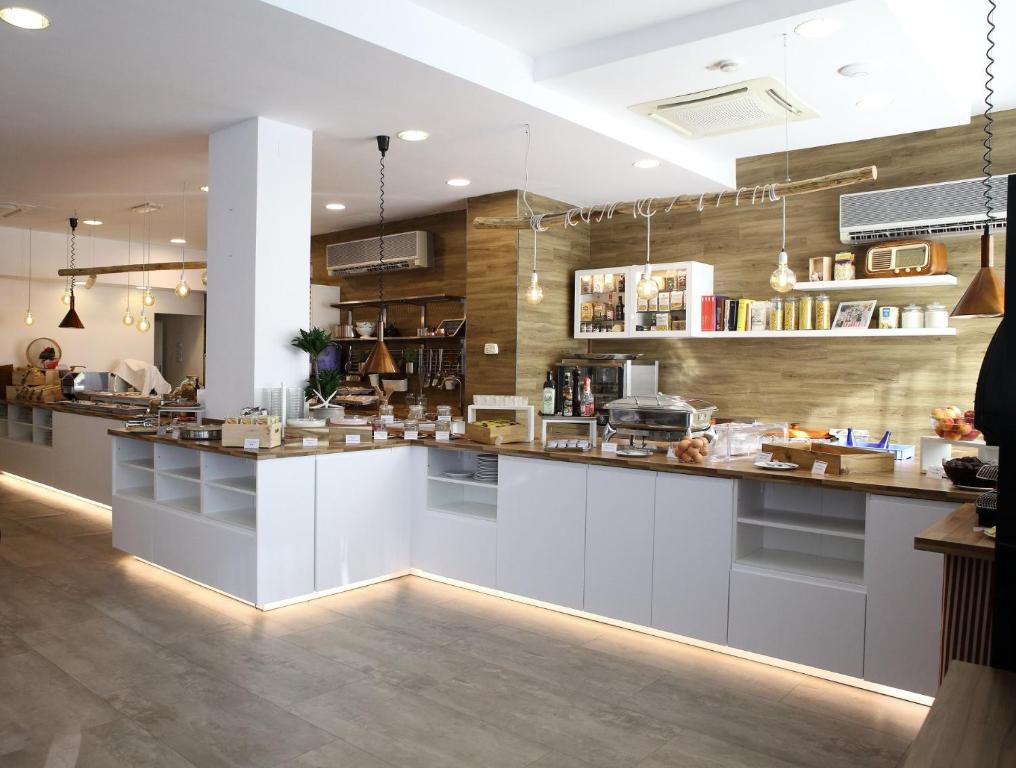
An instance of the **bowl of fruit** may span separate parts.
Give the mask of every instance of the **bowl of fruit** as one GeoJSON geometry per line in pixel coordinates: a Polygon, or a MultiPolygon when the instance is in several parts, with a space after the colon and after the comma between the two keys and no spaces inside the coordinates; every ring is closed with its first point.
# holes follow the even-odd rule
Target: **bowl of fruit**
{"type": "Polygon", "coordinates": [[[935,407],[931,412],[931,424],[937,436],[944,439],[960,441],[969,441],[978,438],[981,434],[974,426],[975,414],[973,410],[962,411],[958,406],[935,407]]]}

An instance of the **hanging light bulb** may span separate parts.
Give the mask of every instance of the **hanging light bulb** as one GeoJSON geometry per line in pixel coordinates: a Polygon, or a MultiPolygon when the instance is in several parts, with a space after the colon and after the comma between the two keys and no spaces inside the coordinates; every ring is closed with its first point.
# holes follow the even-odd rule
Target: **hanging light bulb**
{"type": "Polygon", "coordinates": [[[184,298],[188,296],[191,290],[188,284],[182,275],[180,280],[175,288],[175,292],[180,298],[184,298]]]}
{"type": "Polygon", "coordinates": [[[24,323],[27,327],[33,325],[35,321],[31,311],[29,310],[25,314],[24,319],[24,323]]]}
{"type": "Polygon", "coordinates": [[[201,279],[202,285],[207,287],[208,281],[208,275],[207,270],[206,270],[202,272],[201,279]]]}
{"type": "Polygon", "coordinates": [[[155,297],[150,287],[146,287],[143,294],[142,300],[145,307],[151,307],[155,305],[156,301],[155,297]]]}
{"type": "Polygon", "coordinates": [[[647,241],[646,260],[643,272],[637,284],[636,289],[638,297],[647,300],[651,300],[657,297],[659,292],[659,285],[652,276],[652,268],[650,262],[651,240],[651,218],[647,214],[646,218],[647,226],[647,241]]]}
{"type": "Polygon", "coordinates": [[[534,270],[531,275],[531,282],[525,293],[526,301],[533,306],[542,303],[544,294],[543,290],[538,281],[538,274],[534,270]]]}
{"type": "Polygon", "coordinates": [[[184,267],[186,259],[186,238],[187,234],[186,223],[186,183],[184,183],[182,198],[183,234],[181,248],[181,268],[180,279],[175,288],[175,292],[179,298],[183,298],[187,297],[191,290],[186,280],[184,267]]]}
{"type": "Polygon", "coordinates": [[[31,311],[32,283],[32,229],[29,227],[28,238],[28,280],[27,303],[26,312],[24,316],[24,324],[27,326],[34,324],[34,318],[31,311]]]}
{"type": "Polygon", "coordinates": [[[70,288],[68,285],[63,293],[60,300],[64,306],[69,306],[71,302],[71,297],[70,288]]]}
{"type": "Polygon", "coordinates": [[[150,329],[151,325],[150,321],[148,319],[146,314],[143,311],[137,324],[137,330],[142,333],[146,332],[150,329]]]}
{"type": "Polygon", "coordinates": [[[130,326],[134,324],[134,319],[133,315],[131,311],[128,306],[122,318],[122,323],[126,326],[130,326]]]}
{"type": "Polygon", "coordinates": [[[778,259],[778,266],[772,273],[770,277],[770,285],[777,293],[787,293],[794,289],[796,282],[796,277],[794,272],[788,265],[788,255],[785,250],[781,250],[778,259]]]}

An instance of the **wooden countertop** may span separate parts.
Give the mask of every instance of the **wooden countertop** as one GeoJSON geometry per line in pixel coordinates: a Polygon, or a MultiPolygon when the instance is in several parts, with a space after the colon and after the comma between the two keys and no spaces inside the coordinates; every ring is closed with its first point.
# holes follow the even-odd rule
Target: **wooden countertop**
{"type": "Polygon", "coordinates": [[[1016,674],[1010,672],[953,660],[928,716],[907,754],[902,768],[999,768],[1016,765],[1016,674]]]}
{"type": "Polygon", "coordinates": [[[914,548],[919,550],[993,561],[995,556],[995,541],[980,531],[972,530],[978,523],[975,504],[969,503],[963,505],[941,520],[932,525],[915,537],[914,548]]]}
{"type": "MultiPolygon", "coordinates": [[[[940,501],[973,502],[978,493],[957,489],[947,480],[930,477],[921,473],[915,463],[890,472],[837,475],[816,475],[800,470],[785,472],[767,471],[753,467],[751,458],[721,464],[689,465],[659,454],[646,458],[628,458],[603,453],[598,449],[582,453],[567,453],[544,449],[541,443],[516,443],[499,446],[485,445],[465,439],[457,439],[447,442],[425,439],[416,442],[422,445],[449,450],[467,450],[494,453],[501,455],[678,473],[724,478],[793,483],[894,496],[940,501]]],[[[342,443],[314,448],[291,446],[262,450],[257,454],[243,452],[241,448],[224,448],[216,441],[184,441],[114,429],[108,432],[116,436],[179,445],[195,449],[248,458],[269,459],[358,451],[412,444],[408,441],[396,440],[348,446],[342,443]]]]}
{"type": "Polygon", "coordinates": [[[0,400],[0,404],[27,407],[40,408],[56,412],[61,412],[107,419],[115,421],[127,421],[138,416],[93,411],[83,407],[74,405],[72,401],[41,402],[18,400],[0,400]]]}

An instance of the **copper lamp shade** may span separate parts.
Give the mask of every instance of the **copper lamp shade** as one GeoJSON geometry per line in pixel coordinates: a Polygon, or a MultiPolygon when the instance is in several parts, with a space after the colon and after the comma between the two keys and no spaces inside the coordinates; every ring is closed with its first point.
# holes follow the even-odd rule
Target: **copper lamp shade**
{"type": "Polygon", "coordinates": [[[398,369],[389,351],[384,343],[383,338],[379,338],[367,359],[364,366],[364,372],[370,374],[387,374],[396,373],[398,369]]]}
{"type": "Polygon", "coordinates": [[[75,309],[75,298],[72,291],[71,296],[69,309],[65,316],[59,324],[59,328],[68,328],[83,329],[84,325],[75,309]]]}
{"type": "Polygon", "coordinates": [[[954,318],[998,317],[1004,314],[1004,295],[1002,282],[994,268],[994,238],[988,231],[981,236],[981,266],[951,313],[954,318]]]}

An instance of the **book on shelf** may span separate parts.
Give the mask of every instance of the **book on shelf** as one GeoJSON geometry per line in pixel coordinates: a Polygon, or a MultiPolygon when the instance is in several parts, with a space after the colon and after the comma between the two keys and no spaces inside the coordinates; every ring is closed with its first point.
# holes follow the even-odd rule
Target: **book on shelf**
{"type": "Polygon", "coordinates": [[[738,303],[738,306],[736,322],[736,331],[747,331],[750,308],[754,302],[753,300],[741,298],[738,303]]]}
{"type": "Polygon", "coordinates": [[[764,331],[767,327],[768,314],[770,306],[770,302],[766,300],[752,302],[750,306],[747,330],[752,331],[764,331]]]}
{"type": "Polygon", "coordinates": [[[733,331],[737,329],[738,308],[740,304],[740,299],[728,299],[727,308],[725,330],[729,331],[733,331]]]}
{"type": "Polygon", "coordinates": [[[704,331],[712,331],[716,330],[716,303],[717,297],[712,295],[706,295],[701,298],[701,329],[704,331]]]}

